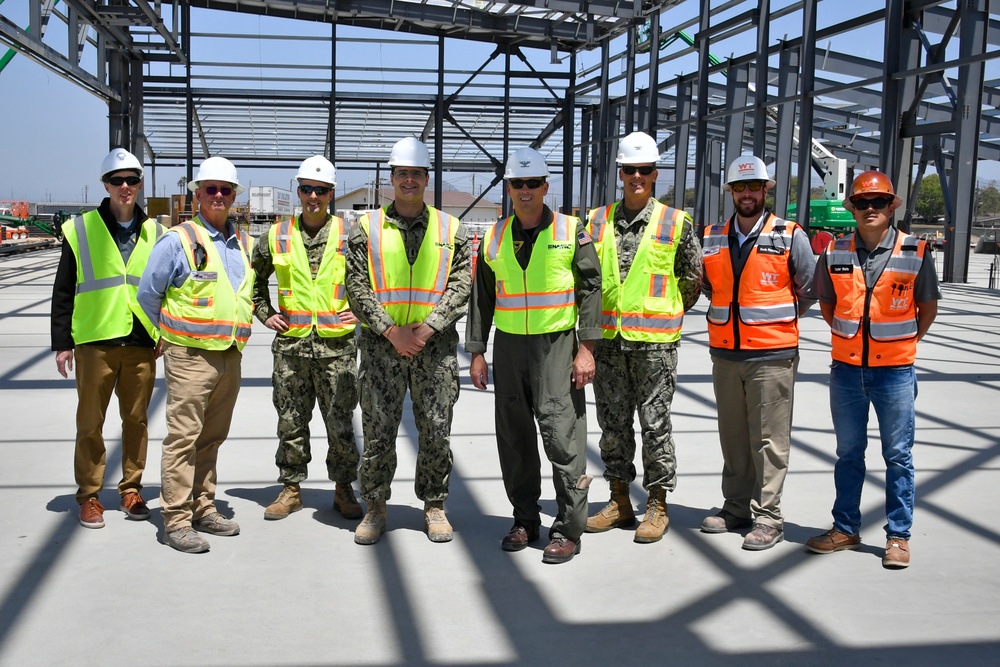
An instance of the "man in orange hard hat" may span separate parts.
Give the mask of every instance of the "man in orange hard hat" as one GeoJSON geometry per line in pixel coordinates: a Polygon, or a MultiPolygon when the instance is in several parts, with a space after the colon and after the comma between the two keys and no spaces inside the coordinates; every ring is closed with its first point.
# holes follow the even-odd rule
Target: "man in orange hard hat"
{"type": "Polygon", "coordinates": [[[914,508],[914,469],[911,452],[914,443],[916,382],[914,366],[917,344],[934,321],[941,292],[927,243],[892,227],[892,212],[902,204],[887,176],[877,171],[866,171],[857,177],[843,206],[854,214],[857,232],[830,243],[819,259],[813,285],[823,316],[832,329],[832,358],[830,385],[831,412],[837,441],[837,460],[834,473],[836,493],[832,529],[807,541],[807,548],[821,555],[860,546],[860,502],[866,469],[864,460],[870,406],[875,406],[886,469],[887,544],[882,563],[885,568],[906,568],[910,562],[909,540],[914,508]]]}

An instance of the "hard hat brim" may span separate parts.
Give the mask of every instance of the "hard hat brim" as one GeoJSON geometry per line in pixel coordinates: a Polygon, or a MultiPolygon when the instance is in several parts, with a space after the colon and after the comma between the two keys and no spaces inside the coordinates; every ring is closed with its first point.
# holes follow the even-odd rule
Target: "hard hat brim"
{"type": "MultiPolygon", "coordinates": [[[[724,183],[722,186],[723,190],[727,191],[727,192],[731,191],[731,184],[739,182],[746,182],[758,180],[763,180],[765,179],[754,178],[752,179],[747,179],[739,181],[735,181],[724,183]]],[[[772,179],[768,179],[764,181],[768,189],[772,189],[776,185],[776,181],[772,179]]]]}

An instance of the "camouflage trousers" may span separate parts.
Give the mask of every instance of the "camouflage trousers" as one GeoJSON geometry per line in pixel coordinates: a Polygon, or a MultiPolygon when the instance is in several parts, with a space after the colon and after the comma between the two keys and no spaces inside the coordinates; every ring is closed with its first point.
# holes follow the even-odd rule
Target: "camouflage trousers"
{"type": "Polygon", "coordinates": [[[637,477],[634,462],[636,446],[634,428],[634,413],[638,411],[642,443],[641,453],[644,472],[643,487],[647,490],[658,486],[672,491],[676,484],[676,461],[670,413],[677,377],[677,348],[621,351],[599,341],[595,349],[596,372],[594,382],[597,418],[602,431],[600,442],[601,457],[606,467],[604,479],[631,482],[637,477]]]}
{"type": "Polygon", "coordinates": [[[273,365],[273,402],[278,415],[277,433],[279,442],[275,460],[279,470],[278,481],[284,483],[299,483],[307,479],[307,467],[311,460],[309,422],[318,399],[322,417],[327,430],[328,448],[326,462],[329,479],[336,482],[349,483],[356,479],[359,459],[352,420],[358,400],[356,363],[354,354],[325,358],[315,358],[275,353],[273,365]]]}
{"type": "Polygon", "coordinates": [[[361,495],[366,502],[391,498],[391,484],[397,465],[396,438],[402,419],[405,397],[408,389],[411,397],[413,418],[418,437],[418,447],[414,485],[417,497],[425,501],[442,501],[446,499],[453,460],[449,442],[454,407],[459,395],[457,351],[457,332],[450,330],[434,335],[420,353],[411,358],[401,357],[389,341],[368,331],[362,333],[360,341],[361,358],[360,383],[364,443],[360,473],[361,495]]]}

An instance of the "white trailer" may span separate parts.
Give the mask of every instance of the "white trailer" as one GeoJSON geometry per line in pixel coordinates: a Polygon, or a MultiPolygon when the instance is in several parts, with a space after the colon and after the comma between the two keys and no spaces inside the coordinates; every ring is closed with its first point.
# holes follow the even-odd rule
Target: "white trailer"
{"type": "Polygon", "coordinates": [[[250,210],[252,215],[279,216],[290,216],[293,212],[291,192],[287,190],[269,186],[249,186],[250,196],[249,202],[250,210]]]}

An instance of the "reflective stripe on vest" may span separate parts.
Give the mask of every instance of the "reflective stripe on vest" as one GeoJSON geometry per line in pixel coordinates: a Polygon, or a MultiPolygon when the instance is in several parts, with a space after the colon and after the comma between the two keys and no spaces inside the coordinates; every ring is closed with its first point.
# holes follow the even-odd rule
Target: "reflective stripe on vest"
{"type": "Polygon", "coordinates": [[[615,236],[614,219],[618,203],[592,211],[590,218],[590,232],[601,263],[602,281],[602,336],[609,340],[619,334],[627,340],[664,343],[679,340],[683,319],[683,302],[674,273],[674,263],[686,213],[654,201],[653,210],[624,282],[620,278],[620,269],[615,236]]]}
{"type": "Polygon", "coordinates": [[[344,323],[337,313],[347,308],[346,288],[344,284],[346,271],[344,223],[338,216],[328,216],[328,238],[320,265],[314,278],[296,217],[289,218],[271,227],[268,234],[268,240],[278,284],[279,308],[289,324],[288,330],[278,335],[301,338],[309,336],[314,326],[320,337],[339,337],[352,333],[355,327],[354,323],[344,323]]]}
{"type": "Polygon", "coordinates": [[[163,339],[175,344],[207,350],[225,350],[235,343],[238,349],[243,350],[251,333],[253,271],[249,258],[252,246],[249,237],[236,230],[237,237],[242,251],[240,255],[244,264],[244,278],[236,293],[232,288],[219,253],[199,217],[168,230],[178,234],[191,271],[184,283],[178,288],[168,287],[161,309],[161,331],[163,339]],[[206,261],[204,269],[197,271],[193,248],[199,243],[205,249],[206,261]]]}
{"type": "Polygon", "coordinates": [[[63,236],[74,253],[77,266],[77,282],[71,326],[71,334],[76,344],[126,337],[133,329],[133,314],[155,342],[160,336],[138,303],[136,295],[139,282],[153,245],[164,232],[164,228],[153,220],[147,219],[141,223],[135,246],[126,265],[118,247],[99,212],[95,208],[62,224],[63,236]]]}
{"type": "Polygon", "coordinates": [[[519,335],[550,333],[572,329],[576,323],[575,280],[572,267],[576,247],[573,235],[580,220],[555,212],[552,224],[540,231],[533,247],[527,269],[522,269],[515,255],[512,239],[513,216],[495,223],[486,234],[487,250],[485,259],[496,277],[496,297],[494,322],[498,330],[519,335]]]}
{"type": "Polygon", "coordinates": [[[377,299],[397,325],[424,322],[439,302],[447,286],[453,261],[455,238],[459,225],[458,218],[428,206],[428,225],[417,257],[411,267],[407,258],[405,246],[401,232],[385,218],[387,207],[379,210],[374,216],[364,216],[359,222],[368,235],[368,253],[370,281],[377,299]]]}
{"type": "Polygon", "coordinates": [[[834,240],[827,250],[827,268],[837,297],[832,324],[833,359],[854,365],[873,366],[895,366],[912,364],[915,360],[918,328],[916,305],[913,295],[913,286],[922,264],[926,243],[902,232],[897,232],[895,243],[885,267],[870,290],[867,286],[864,271],[857,257],[855,234],[834,240]],[[867,334],[862,332],[867,322],[867,334]]]}
{"type": "Polygon", "coordinates": [[[733,273],[733,262],[729,248],[730,231],[734,218],[721,225],[705,227],[703,249],[705,275],[712,287],[712,296],[707,315],[710,346],[722,349],[783,349],[797,346],[799,337],[798,326],[798,304],[789,264],[793,235],[798,225],[768,214],[737,282],[733,273]],[[733,318],[734,312],[739,314],[738,321],[733,318]]]}

